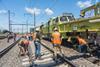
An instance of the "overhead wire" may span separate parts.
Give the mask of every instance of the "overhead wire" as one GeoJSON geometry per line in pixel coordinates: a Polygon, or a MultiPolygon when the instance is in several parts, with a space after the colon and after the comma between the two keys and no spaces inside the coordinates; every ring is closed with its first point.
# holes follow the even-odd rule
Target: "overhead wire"
{"type": "MultiPolygon", "coordinates": [[[[56,3],[57,5],[57,0],[54,0],[54,3],[51,5],[50,3],[49,8],[52,9],[52,7],[54,11],[55,7],[56,3]]],[[[29,5],[28,6],[32,8],[33,7],[32,2],[34,1],[30,0],[29,1],[29,5]]],[[[38,6],[38,0],[37,0],[35,1],[34,2],[34,7],[38,6]]],[[[42,12],[42,15],[37,19],[43,19],[44,17],[44,12],[42,12]]]]}

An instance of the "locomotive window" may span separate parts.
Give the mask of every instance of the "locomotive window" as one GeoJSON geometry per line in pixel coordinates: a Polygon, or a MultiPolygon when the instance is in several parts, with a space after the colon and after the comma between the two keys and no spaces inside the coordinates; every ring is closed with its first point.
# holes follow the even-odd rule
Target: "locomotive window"
{"type": "Polygon", "coordinates": [[[50,25],[50,21],[48,21],[48,25],[50,25]]]}
{"type": "Polygon", "coordinates": [[[98,14],[100,14],[100,7],[96,9],[98,10],[98,14]]]}
{"type": "Polygon", "coordinates": [[[55,20],[56,23],[59,22],[58,16],[55,20]]]}
{"type": "Polygon", "coordinates": [[[60,21],[63,21],[61,22],[67,21],[67,17],[66,16],[62,16],[60,19],[60,21]]]}
{"type": "Polygon", "coordinates": [[[71,16],[67,16],[69,21],[75,20],[73,19],[75,18],[71,16]]]}
{"type": "Polygon", "coordinates": [[[53,23],[54,25],[56,20],[54,19],[53,19],[53,23]]]}

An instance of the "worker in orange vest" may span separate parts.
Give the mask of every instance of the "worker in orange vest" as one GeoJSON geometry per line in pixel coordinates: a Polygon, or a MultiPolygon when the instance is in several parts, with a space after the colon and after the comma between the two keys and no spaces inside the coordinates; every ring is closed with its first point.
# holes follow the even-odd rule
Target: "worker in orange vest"
{"type": "Polygon", "coordinates": [[[87,44],[86,40],[83,38],[81,38],[83,37],[79,35],[78,37],[77,35],[77,38],[79,43],[78,48],[79,52],[84,53],[86,53],[88,45],[87,44]]]}
{"type": "Polygon", "coordinates": [[[51,39],[53,44],[54,52],[54,56],[56,61],[57,59],[57,54],[60,53],[63,55],[63,52],[61,48],[61,41],[62,43],[61,35],[56,27],[55,29],[54,27],[54,32],[52,34],[52,38],[51,39]]]}

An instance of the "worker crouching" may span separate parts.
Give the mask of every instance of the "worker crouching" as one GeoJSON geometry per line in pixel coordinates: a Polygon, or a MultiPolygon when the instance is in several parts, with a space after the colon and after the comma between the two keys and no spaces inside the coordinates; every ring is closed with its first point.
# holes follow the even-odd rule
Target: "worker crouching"
{"type": "Polygon", "coordinates": [[[84,53],[88,52],[87,51],[87,45],[88,47],[86,40],[79,35],[80,36],[77,36],[78,41],[79,43],[78,48],[79,52],[84,53]]]}
{"type": "Polygon", "coordinates": [[[25,39],[24,41],[24,45],[25,55],[28,54],[28,49],[29,43],[28,39],[25,39]]]}
{"type": "Polygon", "coordinates": [[[24,43],[24,38],[23,38],[19,41],[18,45],[20,50],[19,52],[19,56],[21,56],[25,55],[25,53],[24,46],[25,48],[24,43]]]}

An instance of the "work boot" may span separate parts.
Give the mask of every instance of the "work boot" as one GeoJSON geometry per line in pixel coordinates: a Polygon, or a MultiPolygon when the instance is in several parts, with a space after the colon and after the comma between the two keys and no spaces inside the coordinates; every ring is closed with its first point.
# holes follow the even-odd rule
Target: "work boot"
{"type": "Polygon", "coordinates": [[[65,55],[63,54],[60,55],[63,57],[65,57],[65,55]]]}
{"type": "Polygon", "coordinates": [[[38,58],[38,60],[42,60],[41,56],[38,56],[37,60],[38,58]]]}

